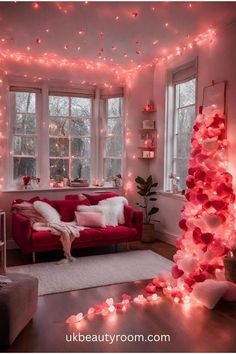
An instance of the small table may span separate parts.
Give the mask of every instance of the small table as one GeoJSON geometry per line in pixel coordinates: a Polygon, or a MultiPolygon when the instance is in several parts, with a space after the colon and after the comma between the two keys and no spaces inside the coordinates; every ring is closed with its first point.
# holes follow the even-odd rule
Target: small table
{"type": "Polygon", "coordinates": [[[0,210],[0,252],[1,258],[0,271],[1,269],[4,275],[6,271],[6,212],[5,212],[2,210],[0,210]]]}

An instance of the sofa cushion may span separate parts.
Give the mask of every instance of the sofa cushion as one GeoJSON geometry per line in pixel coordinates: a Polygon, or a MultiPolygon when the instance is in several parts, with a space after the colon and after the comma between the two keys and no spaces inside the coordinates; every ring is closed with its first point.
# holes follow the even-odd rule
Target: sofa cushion
{"type": "Polygon", "coordinates": [[[80,226],[94,228],[104,228],[106,227],[105,222],[105,217],[103,213],[101,212],[75,212],[75,215],[77,223],[80,226]]]}
{"type": "Polygon", "coordinates": [[[133,222],[134,210],[132,206],[128,205],[124,205],[124,211],[125,225],[128,227],[133,227],[133,222]]]}
{"type": "Polygon", "coordinates": [[[35,209],[47,222],[51,223],[55,223],[60,222],[60,215],[56,209],[47,203],[46,203],[42,201],[35,201],[33,204],[33,205],[35,209]]]}
{"type": "Polygon", "coordinates": [[[21,204],[23,202],[27,202],[32,204],[36,201],[39,201],[40,199],[41,198],[37,196],[35,197],[34,197],[28,200],[20,199],[18,199],[14,200],[12,204],[21,204]]]}
{"type": "Polygon", "coordinates": [[[121,240],[125,242],[128,239],[135,237],[137,233],[136,229],[132,228],[129,228],[125,226],[118,226],[116,227],[108,226],[104,229],[100,228],[100,229],[95,228],[85,229],[80,232],[80,237],[75,239],[73,242],[76,245],[85,242],[91,242],[91,246],[93,241],[100,240],[107,241],[108,245],[110,240],[115,242],[121,240]]]}
{"type": "Polygon", "coordinates": [[[61,216],[61,220],[65,222],[70,222],[74,220],[75,218],[75,211],[77,210],[77,206],[80,205],[85,205],[89,206],[90,204],[87,198],[83,200],[55,200],[54,203],[56,208],[60,214],[61,216]]]}
{"type": "Polygon", "coordinates": [[[105,193],[91,194],[87,194],[83,193],[83,194],[89,201],[91,205],[94,205],[98,204],[99,201],[110,198],[119,196],[119,194],[111,192],[103,192],[105,193]]]}

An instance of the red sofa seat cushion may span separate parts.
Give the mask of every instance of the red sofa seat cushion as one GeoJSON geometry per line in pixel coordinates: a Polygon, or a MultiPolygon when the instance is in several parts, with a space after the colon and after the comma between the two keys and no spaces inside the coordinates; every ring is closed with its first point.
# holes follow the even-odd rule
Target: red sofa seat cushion
{"type": "MultiPolygon", "coordinates": [[[[137,234],[137,230],[133,228],[129,228],[125,226],[119,226],[115,227],[109,226],[104,229],[92,228],[94,229],[89,228],[84,230],[80,232],[80,238],[75,238],[72,244],[72,248],[77,245],[84,243],[90,243],[90,246],[97,245],[97,241],[108,241],[107,244],[111,239],[115,243],[121,241],[125,241],[129,239],[135,238],[137,234]]],[[[54,235],[50,232],[46,231],[32,231],[32,247],[37,250],[45,249],[50,248],[53,246],[56,248],[62,248],[59,235],[54,235]]]]}
{"type": "Polygon", "coordinates": [[[119,194],[111,192],[104,192],[106,193],[91,194],[87,194],[83,193],[83,194],[89,201],[91,205],[96,205],[102,200],[110,198],[119,196],[119,194]]]}
{"type": "Polygon", "coordinates": [[[84,199],[82,200],[57,200],[53,201],[53,203],[55,207],[60,214],[61,216],[61,220],[65,222],[70,222],[74,220],[75,218],[75,211],[77,210],[77,206],[80,205],[85,205],[89,206],[90,204],[89,200],[88,199],[84,199]]]}
{"type": "Polygon", "coordinates": [[[130,238],[134,237],[137,233],[137,230],[133,228],[129,228],[125,226],[115,226],[117,227],[110,226],[105,227],[107,228],[101,229],[103,228],[86,229],[80,232],[80,236],[79,238],[74,240],[74,243],[91,242],[97,240],[114,240],[114,241],[122,239],[130,238]]]}

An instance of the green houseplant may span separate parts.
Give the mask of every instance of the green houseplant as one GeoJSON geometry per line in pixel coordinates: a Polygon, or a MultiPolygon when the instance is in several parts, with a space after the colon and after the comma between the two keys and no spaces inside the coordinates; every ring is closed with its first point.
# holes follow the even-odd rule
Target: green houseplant
{"type": "Polygon", "coordinates": [[[159,221],[157,220],[153,220],[153,216],[159,211],[159,208],[152,206],[150,206],[150,202],[154,202],[157,200],[156,195],[157,194],[156,190],[155,190],[158,185],[158,183],[153,181],[151,174],[147,179],[145,179],[139,176],[136,177],[135,181],[137,184],[137,188],[138,192],[137,193],[143,198],[143,202],[142,204],[138,203],[136,203],[139,207],[143,209],[144,215],[144,221],[143,236],[142,241],[145,242],[152,242],[155,240],[154,229],[154,224],[150,223],[153,221],[159,221]]]}

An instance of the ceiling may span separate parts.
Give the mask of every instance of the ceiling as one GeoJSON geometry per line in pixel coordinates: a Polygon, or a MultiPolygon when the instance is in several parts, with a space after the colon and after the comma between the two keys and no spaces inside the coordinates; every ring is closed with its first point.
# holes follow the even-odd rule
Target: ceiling
{"type": "Polygon", "coordinates": [[[48,53],[72,60],[90,60],[95,62],[99,61],[109,63],[114,66],[119,65],[125,68],[129,68],[135,65],[146,63],[158,56],[163,56],[190,38],[206,31],[210,28],[217,28],[233,21],[236,16],[236,2],[115,2],[0,2],[0,50],[8,50],[38,57],[48,53]]]}

